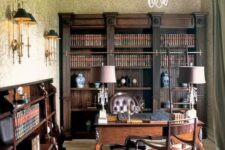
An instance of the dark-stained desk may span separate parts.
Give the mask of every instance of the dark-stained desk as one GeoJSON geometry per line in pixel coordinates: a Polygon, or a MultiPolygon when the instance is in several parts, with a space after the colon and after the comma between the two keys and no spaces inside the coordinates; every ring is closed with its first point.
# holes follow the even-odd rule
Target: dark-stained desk
{"type": "MultiPolygon", "coordinates": [[[[106,124],[95,124],[96,128],[96,143],[97,141],[95,148],[97,150],[101,150],[103,144],[125,144],[125,139],[129,136],[161,136],[163,132],[163,127],[167,126],[167,121],[153,121],[155,122],[145,123],[125,123],[113,122],[109,122],[106,124]]],[[[204,123],[200,121],[198,121],[197,134],[197,138],[196,142],[198,150],[203,150],[202,137],[202,127],[204,123]]],[[[191,138],[191,135],[184,135],[186,139],[191,138]]]]}

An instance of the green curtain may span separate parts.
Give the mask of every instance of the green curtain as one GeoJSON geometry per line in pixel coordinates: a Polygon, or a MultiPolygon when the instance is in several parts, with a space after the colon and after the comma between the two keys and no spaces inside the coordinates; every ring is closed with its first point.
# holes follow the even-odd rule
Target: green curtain
{"type": "Polygon", "coordinates": [[[214,60],[213,64],[214,74],[214,87],[215,97],[214,114],[214,131],[216,146],[218,150],[225,150],[225,0],[212,0],[213,6],[213,46],[214,60]]]}

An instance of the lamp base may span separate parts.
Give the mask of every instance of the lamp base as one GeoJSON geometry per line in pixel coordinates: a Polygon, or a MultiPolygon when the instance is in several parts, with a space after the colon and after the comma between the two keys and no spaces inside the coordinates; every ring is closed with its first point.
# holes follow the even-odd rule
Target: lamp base
{"type": "Polygon", "coordinates": [[[186,110],[186,115],[185,113],[186,118],[197,118],[197,112],[193,107],[191,110],[190,108],[187,112],[186,110]]]}
{"type": "Polygon", "coordinates": [[[100,110],[99,114],[98,123],[101,124],[107,124],[107,117],[106,110],[104,109],[102,110],[100,110]]]}

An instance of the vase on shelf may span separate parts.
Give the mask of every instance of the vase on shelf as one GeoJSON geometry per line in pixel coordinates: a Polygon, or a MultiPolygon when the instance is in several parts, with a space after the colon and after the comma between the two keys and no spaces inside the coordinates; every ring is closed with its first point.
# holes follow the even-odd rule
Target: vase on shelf
{"type": "Polygon", "coordinates": [[[162,70],[164,71],[162,72],[160,77],[161,83],[161,87],[166,88],[170,87],[169,86],[169,76],[166,70],[162,70]]]}
{"type": "Polygon", "coordinates": [[[79,73],[76,78],[76,82],[77,88],[83,88],[85,84],[85,78],[83,74],[81,73],[79,73]]]}

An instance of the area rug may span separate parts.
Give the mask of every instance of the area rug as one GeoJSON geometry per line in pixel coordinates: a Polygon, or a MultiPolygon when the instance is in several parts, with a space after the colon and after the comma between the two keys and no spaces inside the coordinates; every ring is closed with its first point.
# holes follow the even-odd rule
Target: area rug
{"type": "MultiPolygon", "coordinates": [[[[64,142],[64,146],[66,149],[67,150],[94,150],[95,145],[96,141],[92,139],[75,139],[77,140],[66,141],[64,142]]],[[[102,149],[105,150],[110,150],[109,147],[110,146],[104,145],[102,149]]]]}

